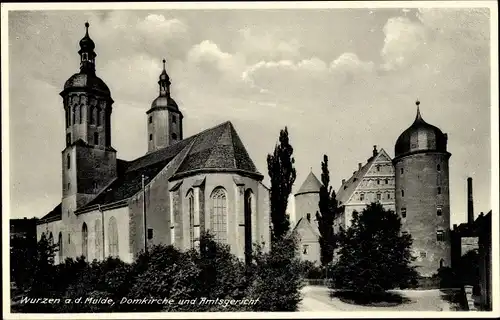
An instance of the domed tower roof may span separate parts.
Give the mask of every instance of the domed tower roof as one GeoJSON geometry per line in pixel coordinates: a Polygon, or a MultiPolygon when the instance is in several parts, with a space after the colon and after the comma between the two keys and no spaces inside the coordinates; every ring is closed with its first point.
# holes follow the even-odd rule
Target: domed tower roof
{"type": "Polygon", "coordinates": [[[110,97],[110,90],[103,80],[96,76],[95,71],[95,59],[97,55],[94,50],[96,45],[89,35],[89,23],[86,21],[85,26],[86,30],[85,35],[79,42],[80,48],[78,52],[80,56],[80,72],[73,75],[65,82],[64,89],[61,93],[61,95],[74,90],[76,91],[87,90],[97,91],[110,97]]]}
{"type": "Polygon", "coordinates": [[[420,102],[416,101],[417,109],[417,114],[413,124],[400,135],[395,145],[395,158],[417,152],[428,151],[447,152],[447,134],[445,134],[438,128],[424,121],[421,115],[419,107],[420,102]]]}
{"type": "Polygon", "coordinates": [[[159,77],[159,81],[158,82],[160,90],[159,95],[152,103],[149,111],[156,109],[165,109],[165,108],[176,111],[179,111],[178,105],[175,101],[170,95],[170,83],[171,85],[170,78],[166,71],[165,64],[167,60],[163,59],[163,69],[159,77]]]}

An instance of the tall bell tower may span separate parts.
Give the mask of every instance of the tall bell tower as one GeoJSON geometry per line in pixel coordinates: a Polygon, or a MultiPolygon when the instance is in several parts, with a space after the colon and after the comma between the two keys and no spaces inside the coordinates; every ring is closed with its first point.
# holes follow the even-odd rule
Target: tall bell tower
{"type": "Polygon", "coordinates": [[[79,72],[73,75],[67,80],[61,93],[65,115],[65,132],[66,146],[62,153],[62,216],[68,226],[74,216],[73,212],[90,201],[102,189],[116,177],[116,152],[111,145],[111,117],[113,100],[109,89],[103,81],[95,75],[95,44],[89,36],[89,24],[85,23],[86,33],[79,43],[80,67],[79,72]]]}

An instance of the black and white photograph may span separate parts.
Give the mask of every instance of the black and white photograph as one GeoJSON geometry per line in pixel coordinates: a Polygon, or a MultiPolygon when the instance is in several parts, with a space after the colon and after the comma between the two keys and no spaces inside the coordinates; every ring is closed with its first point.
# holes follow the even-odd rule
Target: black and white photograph
{"type": "Polygon", "coordinates": [[[2,134],[3,300],[4,319],[90,318],[97,319],[190,317],[201,318],[311,317],[340,318],[356,316],[384,317],[396,310],[399,317],[439,317],[486,317],[499,313],[499,243],[498,10],[496,1],[281,2],[59,3],[2,3],[2,134]]]}

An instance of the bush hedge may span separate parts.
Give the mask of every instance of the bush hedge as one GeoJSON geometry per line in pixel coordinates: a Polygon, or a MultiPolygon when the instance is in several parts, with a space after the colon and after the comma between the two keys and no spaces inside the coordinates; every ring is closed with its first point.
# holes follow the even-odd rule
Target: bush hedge
{"type": "Polygon", "coordinates": [[[292,311],[296,310],[301,299],[300,294],[304,267],[297,257],[297,244],[294,238],[286,237],[273,245],[270,252],[263,251],[261,246],[256,246],[250,263],[245,263],[230,253],[229,246],[217,243],[210,234],[203,234],[198,248],[183,252],[169,245],[157,245],[150,248],[147,253],[141,252],[133,263],[129,264],[115,258],[109,258],[103,261],[88,262],[82,257],[75,259],[67,259],[62,263],[55,266],[53,261],[54,249],[43,239],[39,242],[38,249],[39,254],[30,261],[32,276],[27,279],[23,278],[24,298],[59,298],[62,302],[53,304],[22,303],[17,306],[16,311],[28,313],[95,312],[148,312],[171,311],[292,311]],[[244,305],[212,303],[199,304],[202,299],[212,300],[221,299],[252,299],[258,303],[244,305]],[[119,303],[125,298],[129,302],[134,299],[172,299],[175,303],[119,303]],[[114,303],[108,303],[111,299],[114,303]]]}

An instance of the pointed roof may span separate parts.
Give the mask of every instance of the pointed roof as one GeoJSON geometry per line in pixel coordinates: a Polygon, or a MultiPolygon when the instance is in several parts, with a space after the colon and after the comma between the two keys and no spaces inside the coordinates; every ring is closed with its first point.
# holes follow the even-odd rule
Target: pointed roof
{"type": "Polygon", "coordinates": [[[386,158],[390,160],[390,156],[386,153],[384,149],[380,149],[380,151],[376,155],[369,158],[366,164],[362,166],[360,170],[356,171],[345,183],[341,185],[340,189],[337,191],[336,196],[337,200],[343,204],[347,203],[354,192],[366,174],[372,166],[381,156],[385,156],[386,158]]]}
{"type": "Polygon", "coordinates": [[[260,181],[264,178],[257,170],[231,122],[227,121],[219,125],[201,132],[195,135],[164,148],[151,153],[122,165],[124,171],[95,198],[85,206],[75,212],[83,211],[94,206],[114,203],[126,200],[141,190],[142,186],[142,175],[146,176],[146,185],[167,166],[167,174],[170,180],[180,179],[186,176],[202,173],[225,172],[231,172],[246,176],[250,176],[260,181]]]}
{"type": "Polygon", "coordinates": [[[293,232],[296,232],[302,227],[309,229],[310,229],[315,236],[320,237],[320,232],[316,223],[313,223],[305,218],[303,217],[299,219],[299,220],[296,224],[293,230],[293,232]]]}
{"type": "Polygon", "coordinates": [[[295,196],[302,194],[309,193],[319,193],[322,184],[314,174],[312,171],[311,171],[299,189],[295,194],[295,196]]]}

